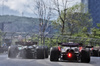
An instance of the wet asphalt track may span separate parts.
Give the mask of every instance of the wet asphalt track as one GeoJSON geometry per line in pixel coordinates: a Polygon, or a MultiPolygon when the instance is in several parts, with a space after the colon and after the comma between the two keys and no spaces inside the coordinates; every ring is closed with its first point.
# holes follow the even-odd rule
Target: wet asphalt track
{"type": "Polygon", "coordinates": [[[0,66],[100,66],[100,57],[91,57],[91,62],[90,63],[86,63],[74,62],[61,61],[57,62],[50,62],[49,59],[11,59],[7,57],[7,54],[0,54],[0,66]]]}

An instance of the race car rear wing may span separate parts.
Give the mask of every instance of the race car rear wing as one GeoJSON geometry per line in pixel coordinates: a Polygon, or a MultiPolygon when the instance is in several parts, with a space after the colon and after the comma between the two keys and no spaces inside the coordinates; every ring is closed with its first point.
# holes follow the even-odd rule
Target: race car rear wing
{"type": "Polygon", "coordinates": [[[20,45],[25,46],[37,45],[37,42],[15,42],[16,45],[20,45]]]}
{"type": "Polygon", "coordinates": [[[80,45],[77,43],[58,43],[58,45],[70,47],[78,47],[80,45]]]}
{"type": "Polygon", "coordinates": [[[95,46],[84,46],[87,48],[93,48],[95,46]]]}

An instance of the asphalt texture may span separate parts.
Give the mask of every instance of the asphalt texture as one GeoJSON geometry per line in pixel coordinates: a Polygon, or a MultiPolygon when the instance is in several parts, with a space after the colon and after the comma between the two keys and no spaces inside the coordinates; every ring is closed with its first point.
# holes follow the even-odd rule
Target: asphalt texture
{"type": "Polygon", "coordinates": [[[27,59],[13,58],[14,59],[8,58],[7,54],[0,54],[0,66],[100,66],[100,57],[91,57],[91,62],[90,63],[86,63],[76,62],[77,61],[73,62],[66,61],[52,62],[50,61],[48,57],[48,59],[27,59]]]}

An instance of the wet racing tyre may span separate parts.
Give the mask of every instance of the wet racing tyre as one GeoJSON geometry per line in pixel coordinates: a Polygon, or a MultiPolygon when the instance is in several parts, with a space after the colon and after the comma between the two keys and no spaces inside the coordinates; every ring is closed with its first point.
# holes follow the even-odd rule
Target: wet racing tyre
{"type": "Polygon", "coordinates": [[[42,46],[38,46],[36,49],[36,55],[37,59],[44,59],[45,57],[44,47],[42,46]]]}
{"type": "Polygon", "coordinates": [[[59,60],[60,52],[57,47],[53,47],[52,49],[51,47],[50,54],[50,61],[58,61],[59,60]]]}
{"type": "Polygon", "coordinates": [[[24,49],[22,50],[20,50],[19,54],[19,58],[20,57],[24,59],[28,59],[26,57],[26,50],[24,49]]]}
{"type": "Polygon", "coordinates": [[[89,63],[90,61],[90,55],[89,51],[85,50],[82,50],[81,53],[81,62],[85,63],[89,63]]]}
{"type": "Polygon", "coordinates": [[[0,47],[0,53],[3,53],[4,51],[3,47],[0,47]]]}
{"type": "Polygon", "coordinates": [[[99,48],[98,55],[100,58],[100,50],[99,48]]]}
{"type": "Polygon", "coordinates": [[[16,58],[16,57],[18,54],[18,47],[16,46],[10,46],[8,49],[8,57],[11,58],[16,58]]]}
{"type": "Polygon", "coordinates": [[[28,49],[25,50],[26,52],[25,51],[26,59],[33,59],[33,55],[32,50],[28,48],[28,49]]]}
{"type": "Polygon", "coordinates": [[[98,56],[98,51],[99,50],[95,49],[93,51],[92,49],[93,55],[94,56],[98,56]]]}
{"type": "Polygon", "coordinates": [[[45,56],[45,58],[48,58],[48,47],[46,46],[44,46],[45,56]]]}

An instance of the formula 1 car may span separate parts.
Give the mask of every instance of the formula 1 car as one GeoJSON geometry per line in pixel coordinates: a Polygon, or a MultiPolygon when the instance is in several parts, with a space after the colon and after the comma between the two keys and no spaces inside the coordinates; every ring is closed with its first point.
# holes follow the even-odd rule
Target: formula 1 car
{"type": "Polygon", "coordinates": [[[93,55],[93,46],[89,45],[85,46],[86,49],[88,49],[91,56],[93,55]]]}
{"type": "Polygon", "coordinates": [[[100,47],[91,46],[90,44],[90,46],[86,46],[86,49],[87,47],[90,51],[91,56],[94,56],[99,57],[100,55],[100,47]]]}
{"type": "Polygon", "coordinates": [[[18,58],[21,57],[19,58],[30,59],[41,59],[48,58],[48,47],[46,46],[39,46],[38,47],[37,42],[16,42],[16,45],[13,45],[8,48],[8,57],[11,58],[18,58]]]}
{"type": "Polygon", "coordinates": [[[63,60],[74,61],[74,60],[83,62],[88,63],[90,62],[90,55],[89,50],[86,49],[79,44],[81,43],[59,43],[60,46],[56,47],[52,47],[50,50],[50,61],[59,61],[59,59],[63,60]]]}
{"type": "Polygon", "coordinates": [[[100,47],[93,47],[92,52],[92,56],[100,57],[100,47]]]}

